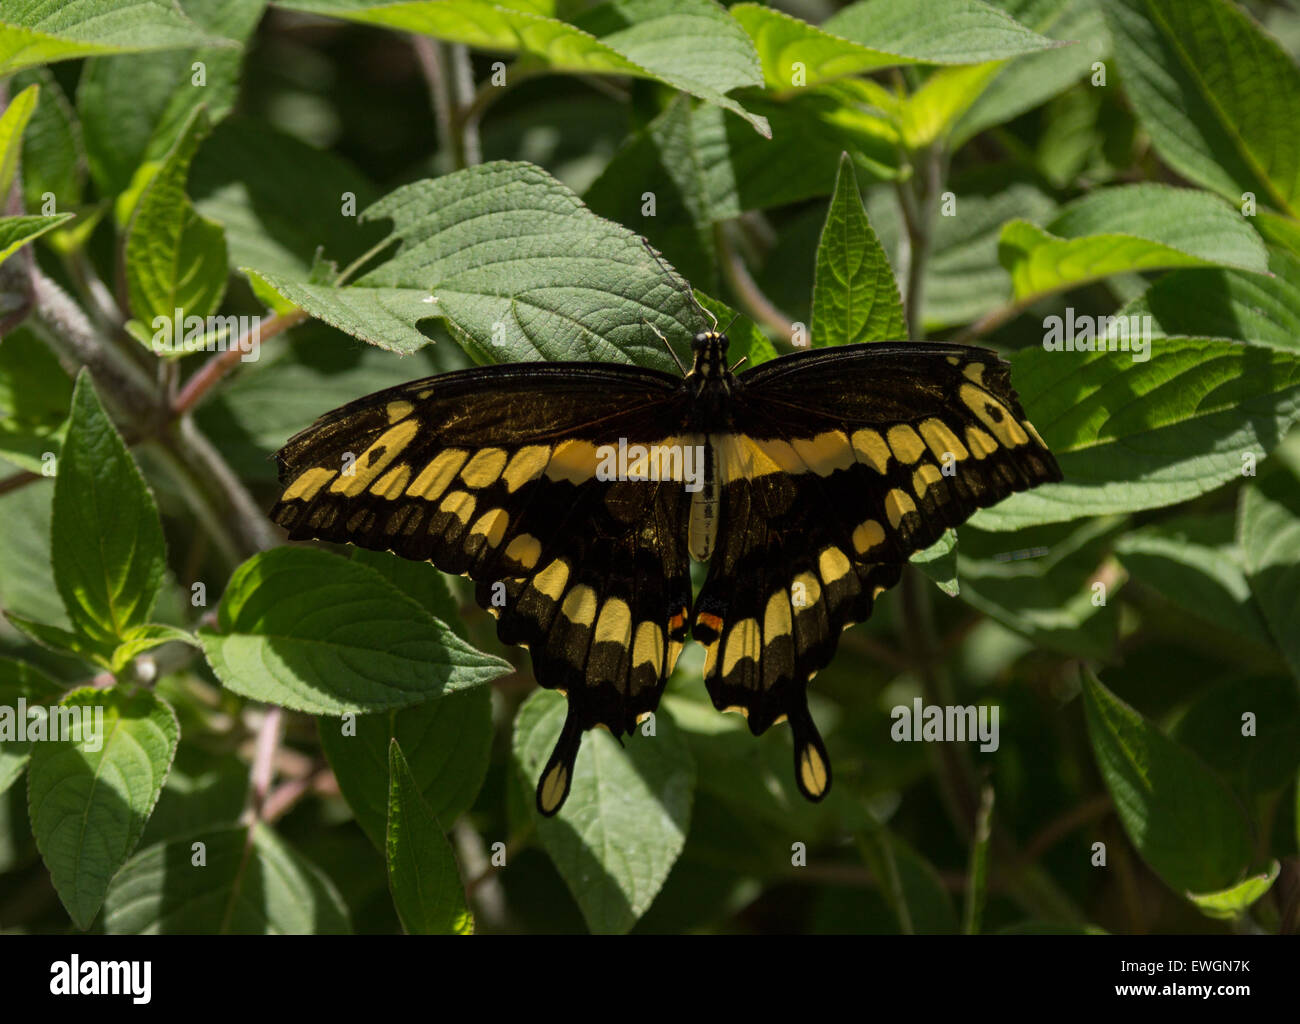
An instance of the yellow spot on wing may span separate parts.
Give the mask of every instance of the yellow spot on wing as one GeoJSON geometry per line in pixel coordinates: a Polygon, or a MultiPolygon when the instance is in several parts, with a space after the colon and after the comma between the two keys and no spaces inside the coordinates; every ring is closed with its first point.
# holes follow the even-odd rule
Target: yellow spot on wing
{"type": "Polygon", "coordinates": [[[356,460],[352,476],[341,475],[330,485],[331,492],[340,493],[348,497],[356,497],[366,489],[370,484],[404,449],[419,430],[418,420],[408,420],[390,428],[378,437],[356,460]]]}
{"type": "Polygon", "coordinates": [[[530,582],[531,587],[554,602],[558,602],[563,594],[569,575],[569,567],[564,561],[556,559],[540,572],[535,575],[530,582]]]}
{"type": "Polygon", "coordinates": [[[568,771],[564,763],[557,763],[548,773],[541,787],[540,796],[541,809],[549,814],[559,807],[564,798],[568,779],[568,771]]]}
{"type": "Polygon", "coordinates": [[[962,371],[964,376],[968,379],[981,387],[985,386],[984,385],[983,375],[984,376],[985,365],[980,362],[974,362],[965,366],[962,371]]]}
{"type": "Polygon", "coordinates": [[[920,427],[920,432],[936,458],[942,461],[946,453],[951,452],[956,461],[964,459],[970,454],[955,433],[943,422],[935,418],[924,420],[920,427]]]}
{"type": "Polygon", "coordinates": [[[390,470],[375,483],[371,490],[375,495],[388,500],[394,500],[401,496],[402,492],[410,478],[411,470],[407,463],[390,470]]]}
{"type": "Polygon", "coordinates": [[[916,462],[924,452],[925,446],[915,431],[909,425],[901,424],[890,428],[887,435],[889,445],[895,455],[901,463],[910,464],[916,462]]]}
{"type": "Polygon", "coordinates": [[[963,384],[959,392],[962,400],[990,431],[1007,447],[1015,447],[1028,442],[1028,435],[1005,406],[997,399],[971,384],[963,384]]]}
{"type": "Polygon", "coordinates": [[[906,514],[915,512],[916,508],[912,499],[905,491],[895,488],[890,491],[886,497],[884,504],[886,513],[892,526],[896,529],[906,514]]]}
{"type": "Polygon", "coordinates": [[[1044,448],[1048,447],[1045,441],[1034,427],[1032,423],[1027,420],[1021,422],[1028,433],[1038,444],[1044,448]]]}
{"type": "Polygon", "coordinates": [[[545,471],[546,476],[554,481],[566,480],[576,484],[585,482],[595,476],[599,459],[596,446],[590,442],[579,440],[569,440],[560,443],[555,447],[545,471]]]}
{"type": "Polygon", "coordinates": [[[529,534],[519,534],[510,542],[505,551],[505,556],[521,565],[524,569],[531,569],[536,565],[541,553],[541,545],[538,539],[529,534]]]}
{"type": "Polygon", "coordinates": [[[404,400],[395,400],[388,403],[386,410],[388,421],[391,424],[403,419],[413,411],[414,407],[411,402],[404,400]]]}
{"type": "Polygon", "coordinates": [[[821,585],[818,577],[806,571],[798,574],[792,582],[791,603],[796,615],[815,606],[821,597],[821,585]],[[794,588],[796,584],[802,586],[802,593],[803,603],[799,603],[799,595],[794,588]]]}
{"type": "Polygon", "coordinates": [[[858,460],[867,464],[880,473],[885,473],[890,454],[889,448],[880,434],[873,430],[864,428],[854,432],[851,438],[851,443],[858,460]]]}
{"type": "Polygon", "coordinates": [[[307,501],[312,500],[322,487],[334,477],[337,471],[320,467],[307,470],[295,479],[284,492],[281,500],[286,501],[300,499],[307,501]]]}
{"type": "Polygon", "coordinates": [[[825,792],[827,781],[827,771],[825,763],[817,749],[810,744],[804,746],[800,754],[800,777],[806,792],[815,797],[819,797],[825,792]]]}
{"type": "Polygon", "coordinates": [[[597,599],[595,591],[588,585],[578,585],[571,589],[565,597],[560,610],[573,624],[589,627],[594,623],[597,607],[597,599]]]}
{"type": "Polygon", "coordinates": [[[649,621],[643,621],[637,627],[633,649],[632,662],[634,668],[644,664],[652,668],[657,677],[661,673],[665,651],[664,636],[658,625],[649,621]]]}
{"type": "Polygon", "coordinates": [[[507,461],[507,453],[502,448],[485,448],[476,452],[461,472],[461,476],[466,485],[475,489],[481,489],[490,485],[499,477],[507,461]]]}
{"type": "Polygon", "coordinates": [[[501,475],[509,493],[513,493],[526,483],[541,475],[545,468],[550,457],[550,447],[542,445],[530,445],[519,449],[512,457],[501,475]]]}
{"type": "Polygon", "coordinates": [[[601,608],[595,631],[594,642],[613,642],[625,648],[629,646],[632,634],[630,609],[626,602],[619,598],[608,598],[601,608]]]}
{"type": "Polygon", "coordinates": [[[797,439],[791,443],[795,451],[811,471],[822,476],[826,476],[839,469],[846,469],[856,462],[846,434],[839,431],[826,431],[809,440],[797,439]]]}
{"type": "Polygon", "coordinates": [[[431,501],[438,499],[448,486],[468,457],[468,453],[460,449],[449,449],[442,452],[429,462],[410,485],[407,491],[408,496],[425,499],[431,501]]]}
{"type": "Polygon", "coordinates": [[[967,426],[966,431],[967,444],[977,460],[981,460],[997,451],[997,445],[989,435],[979,428],[974,426],[967,426]]]}
{"type": "Polygon", "coordinates": [[[474,496],[464,491],[456,491],[447,495],[439,505],[439,511],[453,515],[463,524],[468,523],[474,511],[477,501],[474,496]]]}
{"type": "Polygon", "coordinates": [[[499,544],[503,538],[509,522],[508,512],[501,508],[496,508],[485,513],[477,519],[470,531],[471,535],[484,535],[488,546],[494,548],[499,544]]]}
{"type": "Polygon", "coordinates": [[[855,550],[859,554],[865,554],[884,541],[886,536],[884,529],[876,520],[868,519],[855,528],[852,536],[852,540],[855,550]]]}
{"type": "Polygon", "coordinates": [[[826,548],[820,553],[818,561],[819,573],[826,584],[831,584],[848,575],[851,570],[851,564],[848,559],[839,548],[831,546],[826,548]]]}
{"type": "Polygon", "coordinates": [[[942,474],[938,468],[932,464],[927,463],[922,465],[915,471],[912,482],[914,490],[918,498],[923,497],[929,485],[939,482],[942,478],[942,474]]]}
{"type": "Polygon", "coordinates": [[[770,596],[765,609],[763,628],[764,643],[769,643],[778,638],[791,635],[792,631],[792,619],[790,603],[788,594],[783,590],[778,590],[770,596]]]}
{"type": "Polygon", "coordinates": [[[732,626],[727,637],[723,659],[722,676],[729,676],[742,658],[749,658],[757,662],[759,658],[761,647],[761,639],[757,621],[753,618],[745,618],[732,626]]]}

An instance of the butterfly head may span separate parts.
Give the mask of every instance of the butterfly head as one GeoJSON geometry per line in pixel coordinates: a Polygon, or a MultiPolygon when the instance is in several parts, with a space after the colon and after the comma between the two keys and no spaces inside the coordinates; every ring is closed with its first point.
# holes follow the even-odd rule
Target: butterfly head
{"type": "Polygon", "coordinates": [[[693,363],[690,374],[697,374],[704,379],[715,379],[723,377],[729,373],[726,360],[729,343],[728,336],[715,330],[696,334],[692,341],[693,363]]]}

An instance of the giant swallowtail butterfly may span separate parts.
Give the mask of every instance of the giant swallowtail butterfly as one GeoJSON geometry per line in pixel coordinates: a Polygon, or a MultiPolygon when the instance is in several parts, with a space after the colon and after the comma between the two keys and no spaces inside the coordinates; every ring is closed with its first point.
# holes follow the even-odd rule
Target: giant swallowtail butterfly
{"type": "Polygon", "coordinates": [[[807,706],[806,686],[834,654],[842,630],[869,617],[877,595],[897,583],[906,559],[975,512],[1021,490],[1062,478],[1056,461],[1021,409],[1006,364],[991,350],[929,343],[869,343],[795,352],[736,375],[727,367],[728,338],[716,329],[693,338],[693,366],[681,377],[637,366],[594,363],[514,363],[446,373],[375,393],[328,413],[277,452],[283,493],[270,515],[295,539],[318,538],[391,551],[476,581],[478,603],[496,615],[500,641],[528,647],[538,683],[568,694],[567,722],[537,785],[537,807],[554,815],[568,794],[583,731],[601,724],[620,736],[655,708],[688,634],[706,647],[705,682],[716,708],[743,712],[754,735],[785,719],[793,734],[795,780],[808,800],[821,800],[831,787],[830,760],[807,706]],[[693,598],[689,560],[708,561],[707,579],[693,598]]]}

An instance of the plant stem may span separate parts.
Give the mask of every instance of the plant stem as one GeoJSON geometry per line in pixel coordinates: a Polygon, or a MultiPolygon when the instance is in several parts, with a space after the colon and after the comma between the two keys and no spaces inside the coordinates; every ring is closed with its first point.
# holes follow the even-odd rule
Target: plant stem
{"type": "Polygon", "coordinates": [[[793,327],[791,320],[770,301],[751,276],[741,257],[728,238],[723,223],[714,224],[714,237],[723,276],[746,314],[773,334],[788,343],[792,337],[793,327]]]}

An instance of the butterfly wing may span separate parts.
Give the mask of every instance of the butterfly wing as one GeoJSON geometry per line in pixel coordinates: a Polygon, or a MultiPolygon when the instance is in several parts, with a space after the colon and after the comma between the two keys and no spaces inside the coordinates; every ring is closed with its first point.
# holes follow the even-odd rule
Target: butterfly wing
{"type": "Polygon", "coordinates": [[[500,640],[528,647],[539,684],[568,693],[569,718],[538,786],[538,809],[552,815],[567,795],[582,731],[600,723],[618,735],[655,707],[684,640],[691,594],[685,543],[689,498],[680,478],[656,482],[618,481],[601,472],[605,445],[681,445],[686,412],[679,379],[647,369],[599,364],[511,364],[440,375],[376,393],[332,412],[290,440],[277,455],[284,492],[270,514],[294,539],[319,538],[393,552],[475,580],[477,602],[497,617],[500,640]]]}
{"type": "Polygon", "coordinates": [[[876,595],[898,582],[905,560],[977,511],[1017,491],[1062,478],[1058,466],[1020,407],[1007,366],[990,350],[918,343],[877,343],[798,353],[769,362],[741,376],[735,393],[732,430],[713,438],[721,495],[721,534],[693,614],[693,635],[707,647],[706,682],[716,707],[743,711],[754,734],[787,717],[795,740],[795,780],[808,799],[820,800],[830,788],[830,762],[807,707],[806,684],[833,656],[842,630],[869,617],[876,595]]]}

